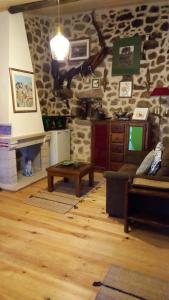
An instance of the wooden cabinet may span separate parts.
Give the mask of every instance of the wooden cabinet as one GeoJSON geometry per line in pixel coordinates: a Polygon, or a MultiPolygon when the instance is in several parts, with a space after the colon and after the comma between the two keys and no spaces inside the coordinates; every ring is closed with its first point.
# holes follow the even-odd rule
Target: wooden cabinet
{"type": "Polygon", "coordinates": [[[125,155],[129,152],[136,151],[140,151],[149,149],[149,139],[150,127],[149,122],[145,121],[130,121],[108,120],[102,121],[93,121],[92,124],[92,162],[95,168],[99,170],[118,170],[123,164],[125,155]]]}
{"type": "Polygon", "coordinates": [[[169,230],[169,195],[168,190],[149,189],[139,188],[130,187],[127,194],[125,198],[124,213],[124,230],[127,234],[130,225],[134,225],[134,223],[138,223],[145,224],[169,230]]]}
{"type": "Polygon", "coordinates": [[[138,151],[147,150],[149,146],[149,122],[141,121],[125,121],[113,120],[111,123],[111,130],[110,151],[110,169],[113,170],[117,170],[122,166],[124,162],[124,158],[127,153],[133,151],[138,151]]]}
{"type": "Polygon", "coordinates": [[[124,153],[125,147],[124,149],[125,139],[125,124],[122,122],[118,121],[112,121],[111,124],[111,130],[110,153],[110,169],[113,170],[117,170],[122,166],[124,158],[124,153]]]}
{"type": "Polygon", "coordinates": [[[104,121],[92,121],[92,129],[91,140],[92,152],[91,150],[92,161],[94,168],[98,170],[104,170],[109,169],[109,163],[110,143],[110,121],[102,120],[104,121]]]}

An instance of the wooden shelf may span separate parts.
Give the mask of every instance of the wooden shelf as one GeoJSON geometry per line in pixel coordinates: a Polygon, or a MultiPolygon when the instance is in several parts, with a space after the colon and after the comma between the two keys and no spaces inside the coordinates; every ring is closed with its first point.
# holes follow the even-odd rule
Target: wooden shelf
{"type": "Polygon", "coordinates": [[[143,224],[150,225],[157,228],[164,229],[169,229],[169,202],[167,202],[169,195],[168,191],[150,190],[146,189],[130,188],[128,194],[125,199],[125,221],[124,228],[125,232],[128,232],[128,226],[135,222],[143,224]]]}
{"type": "Polygon", "coordinates": [[[168,190],[162,190],[164,191],[156,189],[141,188],[137,188],[131,187],[129,191],[129,194],[132,194],[150,196],[164,198],[169,199],[169,194],[168,190]]]}
{"type": "Polygon", "coordinates": [[[150,225],[163,228],[168,228],[169,230],[169,216],[159,215],[150,214],[146,213],[139,213],[128,217],[129,221],[134,222],[138,222],[144,224],[150,225]]]}

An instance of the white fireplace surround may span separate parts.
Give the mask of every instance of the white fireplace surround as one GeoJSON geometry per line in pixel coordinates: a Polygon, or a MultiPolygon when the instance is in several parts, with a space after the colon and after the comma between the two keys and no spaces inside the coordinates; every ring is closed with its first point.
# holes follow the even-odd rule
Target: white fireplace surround
{"type": "Polygon", "coordinates": [[[13,107],[13,101],[9,71],[11,68],[29,72],[33,72],[33,69],[29,47],[25,27],[23,13],[11,14],[7,11],[0,12],[0,36],[1,44],[0,67],[2,74],[0,77],[0,125],[4,125],[11,126],[11,131],[7,133],[2,130],[0,137],[0,188],[16,191],[46,176],[46,168],[49,164],[49,134],[44,132],[43,124],[37,90],[36,91],[37,108],[35,112],[27,112],[27,111],[16,113],[13,107]],[[22,166],[28,155],[31,160],[34,170],[33,176],[28,177],[23,175],[23,168],[22,166]]]}
{"type": "Polygon", "coordinates": [[[16,191],[42,178],[46,176],[46,169],[49,165],[49,151],[50,133],[45,132],[37,134],[31,135],[26,135],[19,137],[0,137],[0,187],[7,190],[16,191]],[[32,162],[33,168],[33,176],[29,177],[23,175],[23,171],[18,162],[18,152],[22,156],[24,151],[27,147],[30,158],[32,162]]]}

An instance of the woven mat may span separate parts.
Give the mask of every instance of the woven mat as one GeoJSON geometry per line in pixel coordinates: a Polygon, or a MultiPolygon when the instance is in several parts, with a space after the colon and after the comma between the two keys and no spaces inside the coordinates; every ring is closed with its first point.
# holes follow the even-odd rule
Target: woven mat
{"type": "Polygon", "coordinates": [[[30,195],[26,200],[26,203],[31,205],[35,206],[49,210],[64,214],[77,205],[80,200],[81,199],[78,200],[77,198],[70,195],[60,195],[59,193],[55,192],[49,192],[45,191],[43,192],[39,192],[34,195],[30,195]]]}
{"type": "Polygon", "coordinates": [[[53,192],[49,192],[48,193],[47,188],[29,196],[24,203],[34,206],[42,208],[64,214],[68,212],[69,210],[73,208],[77,208],[77,206],[76,206],[80,201],[85,200],[85,196],[86,197],[97,190],[101,184],[101,182],[100,181],[96,181],[94,185],[94,187],[89,187],[88,184],[88,180],[83,180],[82,183],[82,197],[76,197],[75,194],[75,187],[74,182],[69,181],[65,183],[63,180],[59,180],[61,181],[56,182],[54,186],[54,190],[53,192]]]}
{"type": "Polygon", "coordinates": [[[97,295],[95,300],[133,300],[137,299],[148,300],[165,300],[169,299],[169,282],[160,280],[155,278],[149,277],[137,272],[131,271],[130,270],[114,266],[111,267],[107,274],[97,295]]]}

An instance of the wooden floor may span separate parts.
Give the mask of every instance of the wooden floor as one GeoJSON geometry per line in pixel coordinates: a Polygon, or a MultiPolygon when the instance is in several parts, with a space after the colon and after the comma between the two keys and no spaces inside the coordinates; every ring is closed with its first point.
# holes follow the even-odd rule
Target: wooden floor
{"type": "Polygon", "coordinates": [[[40,190],[46,186],[46,178],[20,191],[16,192],[0,191],[0,300],[28,300],[91,300],[95,298],[98,289],[92,286],[93,281],[102,281],[110,265],[120,266],[159,278],[169,280],[169,236],[154,231],[135,229],[129,234],[125,234],[123,230],[123,223],[108,217],[105,213],[105,186],[99,189],[86,200],[78,205],[78,209],[74,209],[65,215],[59,214],[24,204],[24,200],[29,195],[40,190]]]}

